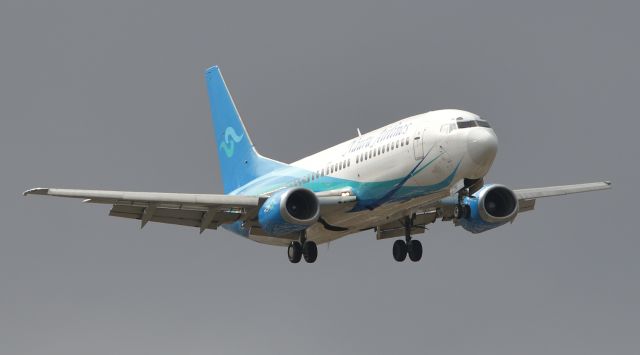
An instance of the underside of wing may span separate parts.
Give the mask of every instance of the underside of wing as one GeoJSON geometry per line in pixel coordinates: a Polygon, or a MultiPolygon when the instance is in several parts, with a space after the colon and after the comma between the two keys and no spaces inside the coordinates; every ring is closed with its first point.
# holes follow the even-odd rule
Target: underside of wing
{"type": "Polygon", "coordinates": [[[558,196],[577,193],[601,190],[610,189],[612,184],[609,180],[602,182],[598,182],[579,184],[535,188],[519,189],[513,191],[519,202],[519,212],[529,211],[534,209],[536,199],[546,197],[558,196]]]}
{"type": "Polygon", "coordinates": [[[121,191],[91,190],[44,188],[36,188],[25,191],[23,195],[43,195],[83,199],[84,203],[112,204],[109,215],[119,217],[141,220],[142,227],[151,221],[155,222],[197,227],[202,231],[206,229],[214,229],[223,224],[232,223],[239,220],[247,220],[255,218],[261,201],[261,197],[211,194],[195,194],[121,191]]]}
{"type": "MultiPolygon", "coordinates": [[[[23,195],[42,195],[82,199],[86,203],[108,204],[113,205],[108,215],[113,216],[140,220],[142,228],[149,222],[155,222],[195,227],[199,228],[201,233],[206,229],[217,229],[220,225],[233,223],[239,221],[246,222],[249,228],[260,236],[261,227],[258,221],[258,214],[259,208],[270,196],[251,196],[233,195],[144,192],[48,188],[34,188],[24,192],[23,195]]],[[[350,190],[324,191],[317,194],[321,216],[318,222],[328,229],[337,228],[324,220],[322,216],[343,212],[352,208],[355,203],[356,198],[350,190]]]]}

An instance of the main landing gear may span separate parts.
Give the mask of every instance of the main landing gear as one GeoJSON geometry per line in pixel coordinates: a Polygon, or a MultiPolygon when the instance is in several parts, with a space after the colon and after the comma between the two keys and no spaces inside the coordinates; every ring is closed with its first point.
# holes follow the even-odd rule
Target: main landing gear
{"type": "Polygon", "coordinates": [[[422,256],[423,252],[422,244],[419,240],[415,240],[411,238],[411,232],[412,222],[408,217],[405,226],[405,240],[396,240],[393,245],[393,256],[396,261],[401,262],[405,260],[408,254],[410,261],[416,262],[420,260],[422,256]]]}
{"type": "Polygon", "coordinates": [[[406,241],[404,240],[396,240],[393,245],[393,256],[396,261],[401,262],[405,260],[408,254],[410,260],[414,262],[421,260],[423,250],[421,242],[419,240],[411,239],[409,236],[406,241]]]}
{"type": "Polygon", "coordinates": [[[304,260],[308,263],[314,263],[317,258],[317,246],[315,242],[306,240],[306,233],[302,232],[300,239],[300,241],[293,241],[289,244],[288,249],[288,258],[291,263],[298,263],[304,256],[304,260]]]}

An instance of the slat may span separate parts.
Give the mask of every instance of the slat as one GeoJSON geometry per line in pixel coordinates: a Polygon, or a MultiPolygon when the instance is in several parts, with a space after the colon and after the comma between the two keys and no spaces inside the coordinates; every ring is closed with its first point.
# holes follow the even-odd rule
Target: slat
{"type": "Polygon", "coordinates": [[[151,202],[202,205],[214,205],[224,207],[236,207],[240,208],[247,207],[257,207],[259,200],[258,196],[221,195],[219,194],[197,194],[175,193],[144,192],[122,191],[98,190],[67,189],[48,188],[36,188],[25,191],[23,194],[48,195],[53,196],[88,199],[93,202],[104,203],[114,203],[119,201],[151,202]]]}

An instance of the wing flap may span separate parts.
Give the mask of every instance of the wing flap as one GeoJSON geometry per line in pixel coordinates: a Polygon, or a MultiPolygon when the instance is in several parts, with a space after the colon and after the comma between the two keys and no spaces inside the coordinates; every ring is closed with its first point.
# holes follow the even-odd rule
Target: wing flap
{"type": "MultiPolygon", "coordinates": [[[[207,216],[207,211],[161,208],[155,208],[152,214],[148,217],[147,221],[172,224],[195,227],[199,227],[203,229],[217,229],[218,225],[235,222],[243,216],[240,212],[217,210],[212,210],[211,214],[207,216]]],[[[145,211],[146,207],[127,205],[114,205],[108,214],[111,216],[134,219],[145,221],[145,211]]]]}
{"type": "Polygon", "coordinates": [[[518,212],[524,212],[534,210],[535,204],[536,199],[522,199],[524,200],[519,200],[519,208],[518,212]]]}

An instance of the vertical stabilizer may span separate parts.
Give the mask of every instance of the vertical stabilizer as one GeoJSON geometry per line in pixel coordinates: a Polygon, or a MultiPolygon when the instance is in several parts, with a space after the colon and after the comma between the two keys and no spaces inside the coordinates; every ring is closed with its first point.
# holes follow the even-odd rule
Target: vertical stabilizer
{"type": "Polygon", "coordinates": [[[205,77],[209,97],[216,144],[219,158],[220,172],[222,178],[225,194],[230,192],[258,177],[279,168],[287,165],[264,157],[257,153],[241,119],[218,66],[214,66],[206,70],[205,77]]]}

